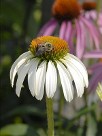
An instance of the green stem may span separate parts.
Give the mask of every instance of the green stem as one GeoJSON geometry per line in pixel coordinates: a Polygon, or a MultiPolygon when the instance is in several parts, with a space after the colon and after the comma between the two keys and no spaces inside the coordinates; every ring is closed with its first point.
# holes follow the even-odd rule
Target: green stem
{"type": "Polygon", "coordinates": [[[54,136],[54,124],[53,111],[53,102],[51,98],[47,98],[47,95],[46,97],[46,102],[47,114],[48,128],[48,136],[54,136]]]}

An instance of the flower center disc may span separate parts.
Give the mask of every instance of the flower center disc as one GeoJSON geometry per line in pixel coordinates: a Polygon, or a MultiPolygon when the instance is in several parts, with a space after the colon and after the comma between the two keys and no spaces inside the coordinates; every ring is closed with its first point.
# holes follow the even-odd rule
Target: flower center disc
{"type": "Polygon", "coordinates": [[[67,42],[57,37],[49,36],[43,36],[41,37],[36,38],[38,39],[33,39],[30,46],[30,50],[34,55],[36,57],[40,58],[44,60],[55,60],[55,59],[57,60],[64,57],[69,51],[68,45],[67,42]]]}
{"type": "Polygon", "coordinates": [[[57,18],[57,19],[64,20],[68,20],[76,18],[79,16],[81,8],[77,0],[55,0],[55,1],[52,7],[52,12],[53,16],[57,18]]]}
{"type": "Polygon", "coordinates": [[[91,10],[96,9],[96,2],[85,2],[82,4],[82,8],[85,10],[91,10]]]}

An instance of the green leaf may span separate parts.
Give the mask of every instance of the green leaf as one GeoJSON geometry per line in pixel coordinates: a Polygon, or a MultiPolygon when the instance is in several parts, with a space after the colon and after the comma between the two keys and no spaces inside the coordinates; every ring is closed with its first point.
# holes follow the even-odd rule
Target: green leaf
{"type": "Polygon", "coordinates": [[[32,127],[25,124],[11,124],[6,126],[2,128],[1,127],[0,134],[2,136],[39,136],[32,127]]]}
{"type": "Polygon", "coordinates": [[[21,106],[16,108],[5,114],[1,116],[2,119],[10,117],[17,115],[21,115],[30,114],[40,116],[40,117],[46,115],[44,114],[46,113],[41,110],[33,106],[29,106],[28,105],[24,106],[21,106]]]}
{"type": "Polygon", "coordinates": [[[37,131],[39,135],[40,136],[47,136],[45,132],[42,128],[38,129],[37,131]]]}

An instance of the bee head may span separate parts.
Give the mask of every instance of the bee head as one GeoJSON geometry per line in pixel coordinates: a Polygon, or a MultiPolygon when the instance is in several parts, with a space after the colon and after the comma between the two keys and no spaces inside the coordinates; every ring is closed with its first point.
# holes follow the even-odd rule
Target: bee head
{"type": "Polygon", "coordinates": [[[36,56],[40,56],[46,53],[48,53],[52,51],[53,49],[53,45],[49,42],[44,42],[46,43],[38,44],[38,45],[36,49],[36,56]]]}

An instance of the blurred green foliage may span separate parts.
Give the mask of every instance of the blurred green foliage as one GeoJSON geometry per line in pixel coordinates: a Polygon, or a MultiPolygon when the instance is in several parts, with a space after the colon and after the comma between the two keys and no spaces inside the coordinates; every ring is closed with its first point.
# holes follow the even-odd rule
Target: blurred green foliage
{"type": "MultiPolygon", "coordinates": [[[[15,86],[12,90],[10,83],[9,76],[9,74],[10,68],[12,64],[16,59],[22,52],[26,51],[31,41],[34,37],[36,37],[41,25],[44,23],[43,12],[44,8],[44,12],[48,12],[45,9],[46,7],[49,2],[44,5],[42,0],[2,0],[1,3],[0,25],[1,31],[0,35],[1,41],[0,50],[1,54],[0,63],[0,76],[1,80],[0,85],[0,102],[1,106],[0,119],[0,125],[1,129],[0,132],[0,136],[47,136],[47,126],[45,102],[44,99],[42,101],[38,101],[34,98],[31,95],[28,88],[26,80],[24,83],[24,86],[21,93],[21,97],[18,99],[14,91],[15,86]],[[42,5],[46,6],[42,8],[42,5]],[[42,23],[42,19],[43,17],[43,21],[42,23]]],[[[55,116],[55,136],[101,136],[102,121],[102,117],[100,115],[96,115],[96,111],[98,111],[100,107],[97,106],[99,105],[94,104],[89,107],[86,106],[81,109],[78,110],[71,120],[65,117],[60,117],[56,111],[55,116]],[[81,121],[84,117],[84,121],[81,125],[81,121]]]]}

